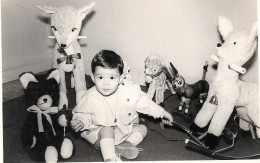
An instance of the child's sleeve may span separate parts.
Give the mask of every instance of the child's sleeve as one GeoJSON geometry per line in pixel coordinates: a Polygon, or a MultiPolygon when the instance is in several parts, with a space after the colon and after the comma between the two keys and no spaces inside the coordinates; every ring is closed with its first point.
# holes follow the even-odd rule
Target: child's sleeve
{"type": "Polygon", "coordinates": [[[162,117],[164,110],[163,108],[158,105],[150,99],[148,98],[147,94],[142,91],[141,90],[139,85],[138,94],[139,97],[136,104],[136,111],[138,112],[152,116],[155,118],[162,118],[162,117]]]}
{"type": "Polygon", "coordinates": [[[88,102],[87,97],[84,97],[78,105],[76,105],[76,107],[72,110],[73,116],[72,120],[73,119],[77,119],[83,122],[84,126],[85,127],[81,130],[88,129],[89,129],[89,126],[93,124],[93,122],[91,116],[92,112],[91,110],[91,106],[88,105],[88,102]]]}

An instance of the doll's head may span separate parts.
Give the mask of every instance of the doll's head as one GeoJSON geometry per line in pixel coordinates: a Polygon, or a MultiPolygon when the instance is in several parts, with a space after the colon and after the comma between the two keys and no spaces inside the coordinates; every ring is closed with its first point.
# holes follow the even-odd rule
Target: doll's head
{"type": "Polygon", "coordinates": [[[148,56],[145,60],[145,74],[148,75],[152,76],[158,73],[162,70],[162,66],[163,67],[166,65],[164,61],[163,57],[156,55],[152,55],[148,56]]]}
{"type": "Polygon", "coordinates": [[[112,51],[108,50],[103,50],[94,56],[94,57],[91,64],[92,72],[91,77],[93,81],[98,92],[105,96],[108,96],[114,93],[117,89],[119,84],[122,82],[123,78],[123,74],[124,64],[122,59],[119,55],[112,51]]]}

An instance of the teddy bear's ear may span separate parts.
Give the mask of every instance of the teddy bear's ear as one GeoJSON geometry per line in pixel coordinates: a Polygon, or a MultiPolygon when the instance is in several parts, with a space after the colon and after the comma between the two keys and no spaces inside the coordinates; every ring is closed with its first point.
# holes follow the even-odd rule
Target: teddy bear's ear
{"type": "Polygon", "coordinates": [[[95,6],[95,2],[92,2],[91,4],[81,7],[83,8],[78,9],[78,10],[77,14],[80,19],[83,20],[86,16],[86,15],[90,13],[91,9],[95,6]]]}
{"type": "Polygon", "coordinates": [[[56,8],[49,6],[38,6],[36,7],[43,11],[50,14],[54,14],[56,12],[56,8]]]}
{"type": "Polygon", "coordinates": [[[24,73],[20,75],[19,79],[24,89],[26,89],[30,81],[31,82],[38,82],[38,81],[32,73],[24,73]]]}
{"type": "Polygon", "coordinates": [[[53,69],[55,70],[52,70],[47,78],[47,80],[49,79],[53,79],[52,78],[56,80],[59,85],[60,81],[60,74],[58,69],[53,69]]]}
{"type": "Polygon", "coordinates": [[[222,16],[219,16],[218,21],[218,27],[223,39],[225,40],[228,35],[234,30],[232,23],[226,18],[222,16]]]}

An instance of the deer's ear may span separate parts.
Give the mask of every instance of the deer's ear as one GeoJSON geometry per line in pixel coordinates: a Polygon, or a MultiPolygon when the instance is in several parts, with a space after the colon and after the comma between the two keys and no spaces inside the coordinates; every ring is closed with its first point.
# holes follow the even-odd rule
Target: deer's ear
{"type": "Polygon", "coordinates": [[[249,37],[249,42],[251,42],[255,40],[258,35],[258,23],[254,23],[253,28],[252,26],[251,31],[249,37]]]}
{"type": "Polygon", "coordinates": [[[234,30],[232,23],[226,18],[222,16],[219,16],[218,21],[218,27],[220,32],[223,39],[225,40],[228,35],[234,30]]]}
{"type": "Polygon", "coordinates": [[[77,14],[80,19],[83,20],[86,16],[86,15],[90,13],[91,9],[95,6],[95,2],[92,2],[92,3],[79,9],[78,10],[77,14]]]}
{"type": "Polygon", "coordinates": [[[50,14],[54,14],[56,12],[56,8],[49,6],[38,6],[36,7],[43,11],[50,14]]]}
{"type": "Polygon", "coordinates": [[[256,46],[256,41],[258,34],[258,23],[254,23],[253,27],[251,29],[250,33],[248,37],[248,48],[247,46],[248,50],[249,51],[250,51],[254,49],[254,46],[256,46]]]}

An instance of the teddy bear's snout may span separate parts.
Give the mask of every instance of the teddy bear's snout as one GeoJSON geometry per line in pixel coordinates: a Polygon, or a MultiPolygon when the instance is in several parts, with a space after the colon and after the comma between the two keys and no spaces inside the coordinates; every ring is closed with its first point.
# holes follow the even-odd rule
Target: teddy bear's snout
{"type": "Polygon", "coordinates": [[[42,100],[46,103],[48,100],[49,99],[45,98],[42,100]]]}
{"type": "Polygon", "coordinates": [[[222,45],[223,44],[219,43],[218,42],[217,47],[221,47],[222,45]]]}

